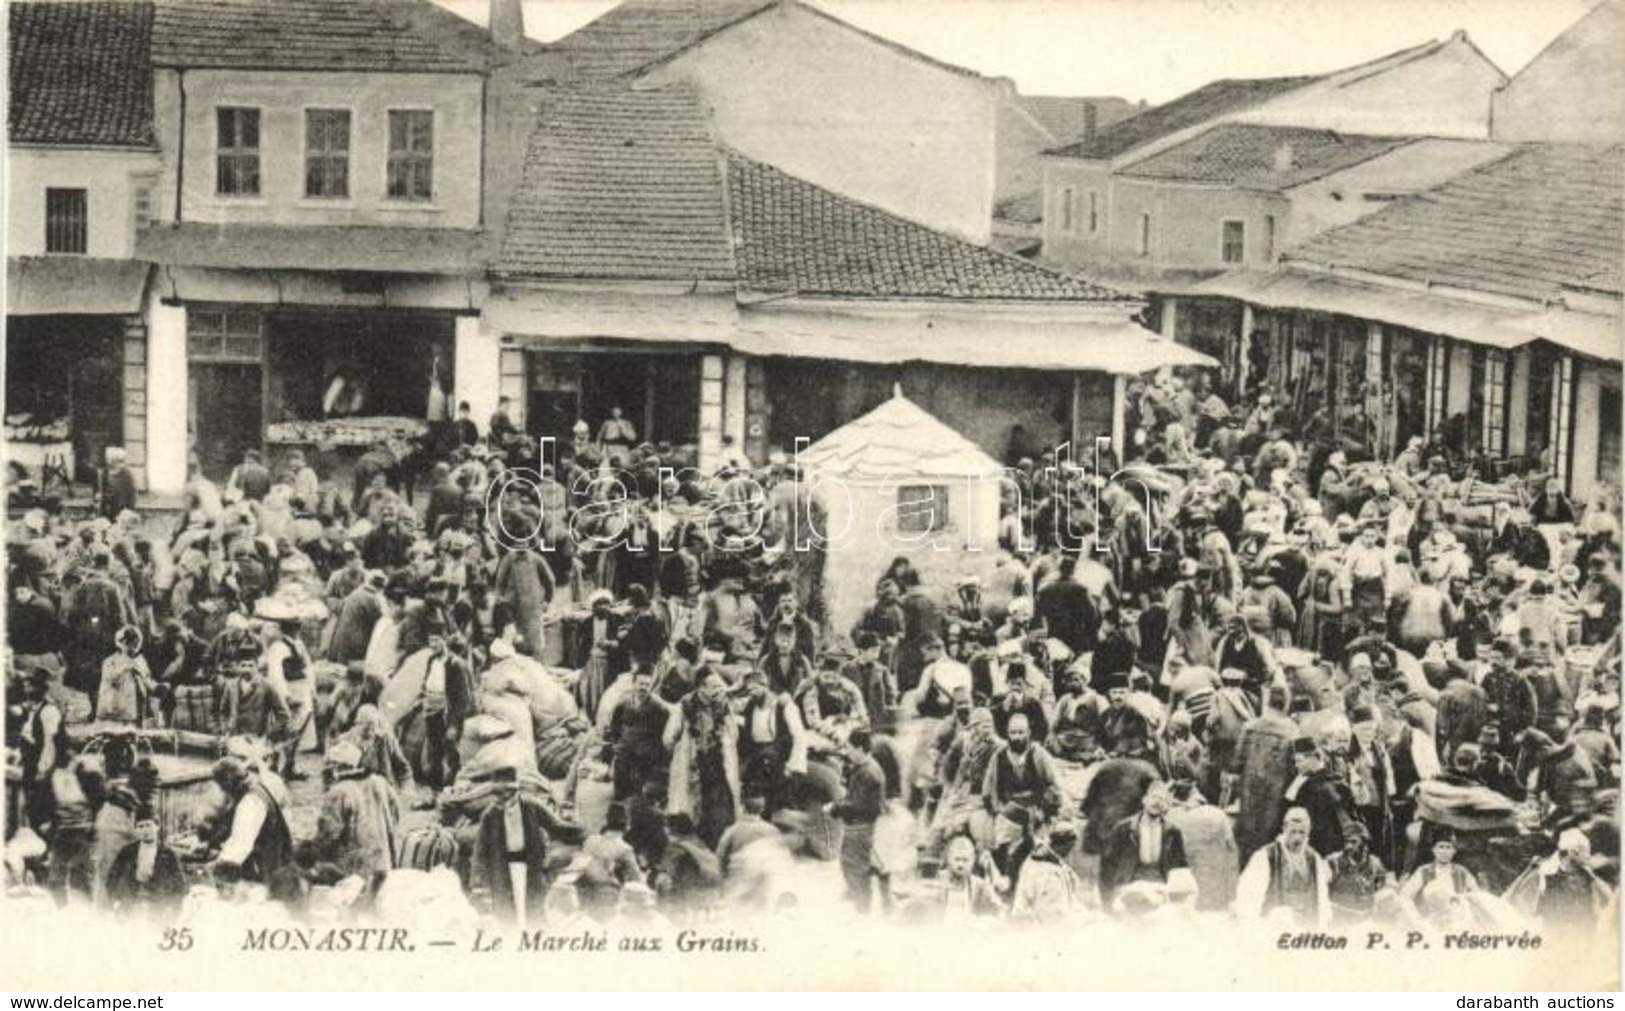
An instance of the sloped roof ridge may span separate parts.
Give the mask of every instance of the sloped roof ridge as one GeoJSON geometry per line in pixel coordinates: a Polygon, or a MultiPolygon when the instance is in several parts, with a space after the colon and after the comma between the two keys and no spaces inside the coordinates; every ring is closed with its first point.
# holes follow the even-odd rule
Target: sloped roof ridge
{"type": "MultiPolygon", "coordinates": [[[[955,244],[1022,272],[1031,274],[1059,284],[1072,284],[1094,289],[1100,295],[1095,301],[1112,301],[1111,295],[1124,302],[1138,301],[1134,297],[1037,264],[1030,260],[991,247],[974,243],[953,234],[910,219],[857,197],[836,191],[795,175],[769,163],[754,159],[724,144],[718,144],[731,166],[737,165],[774,174],[794,184],[812,189],[835,201],[855,207],[880,218],[889,226],[929,234],[940,240],[955,244]]],[[[730,225],[736,248],[744,240],[740,224],[730,210],[730,225]]],[[[730,172],[729,187],[731,206],[733,182],[730,172]]],[[[741,285],[747,280],[741,270],[741,285]]]]}

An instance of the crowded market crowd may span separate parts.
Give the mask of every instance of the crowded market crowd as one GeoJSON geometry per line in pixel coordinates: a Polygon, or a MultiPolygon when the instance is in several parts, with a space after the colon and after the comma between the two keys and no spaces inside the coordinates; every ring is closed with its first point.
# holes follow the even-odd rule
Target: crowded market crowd
{"type": "Polygon", "coordinates": [[[711,473],[695,470],[693,448],[643,440],[619,413],[595,433],[583,422],[545,465],[502,408],[482,427],[463,411],[411,468],[380,449],[357,460],[341,486],[324,448],[246,455],[221,485],[194,467],[182,511],[141,512],[119,455],[111,454],[94,518],[33,509],[14,519],[8,539],[7,880],[11,892],[111,911],[179,910],[202,892],[231,902],[282,904],[293,917],[384,915],[412,891],[450,882],[473,914],[558,929],[615,923],[693,923],[831,898],[856,913],[908,922],[1244,919],[1318,929],[1382,922],[1455,929],[1517,922],[1586,929],[1617,915],[1621,576],[1618,490],[1576,503],[1537,471],[1491,482],[1474,461],[1418,438],[1380,454],[1370,432],[1295,414],[1263,390],[1232,406],[1193,375],[1134,383],[1120,470],[1013,445],[1002,489],[1001,553],[951,579],[923,578],[907,557],[875,557],[872,600],[854,624],[827,617],[820,552],[794,549],[791,531],[818,528],[820,503],[782,455],[756,469],[729,443],[711,473]],[[178,792],[168,756],[200,751],[202,789],[178,792]]]}

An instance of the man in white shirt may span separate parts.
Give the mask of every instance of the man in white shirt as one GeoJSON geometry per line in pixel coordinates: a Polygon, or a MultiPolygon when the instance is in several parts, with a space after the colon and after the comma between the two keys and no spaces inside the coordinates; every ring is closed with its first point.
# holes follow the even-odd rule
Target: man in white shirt
{"type": "Polygon", "coordinates": [[[225,757],[216,762],[213,772],[215,782],[233,803],[229,834],[221,845],[215,863],[217,876],[227,881],[236,880],[264,884],[293,862],[293,846],[291,833],[281,806],[269,790],[240,758],[225,757]]]}
{"type": "Polygon", "coordinates": [[[392,588],[383,593],[382,612],[372,628],[363,662],[364,674],[368,681],[379,687],[388,683],[400,665],[402,658],[400,648],[400,620],[405,598],[398,589],[392,588]]]}
{"type": "Polygon", "coordinates": [[[1275,841],[1254,853],[1238,881],[1235,911],[1239,917],[1250,919],[1281,918],[1304,928],[1324,928],[1329,924],[1331,910],[1328,891],[1330,872],[1323,858],[1309,846],[1311,819],[1306,809],[1294,807],[1288,810],[1283,818],[1281,833],[1275,841]]]}
{"type": "Polygon", "coordinates": [[[941,639],[932,635],[921,641],[920,649],[924,665],[919,684],[908,696],[908,703],[919,716],[941,717],[951,714],[956,689],[963,689],[968,695],[973,689],[973,675],[968,667],[947,656],[941,639]]]}
{"type": "Polygon", "coordinates": [[[281,743],[285,747],[282,769],[284,779],[295,781],[309,778],[295,768],[296,757],[314,710],[313,674],[309,654],[299,637],[300,625],[296,619],[279,622],[278,637],[269,644],[264,655],[267,683],[273,691],[287,699],[290,715],[287,739],[281,743]]]}

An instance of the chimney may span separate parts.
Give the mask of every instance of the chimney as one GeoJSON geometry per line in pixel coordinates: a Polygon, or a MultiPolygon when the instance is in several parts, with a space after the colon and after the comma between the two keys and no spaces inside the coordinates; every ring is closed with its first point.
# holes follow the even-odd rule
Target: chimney
{"type": "Polygon", "coordinates": [[[1296,166],[1295,152],[1291,143],[1283,143],[1275,151],[1273,157],[1273,168],[1275,172],[1282,173],[1292,170],[1296,166]]]}
{"type": "Polygon", "coordinates": [[[525,38],[524,18],[522,4],[522,0],[490,0],[488,30],[494,42],[507,49],[518,49],[525,38]]]}
{"type": "Polygon", "coordinates": [[[1092,143],[1096,137],[1098,126],[1098,109],[1094,102],[1085,103],[1083,120],[1084,128],[1084,143],[1092,143]]]}

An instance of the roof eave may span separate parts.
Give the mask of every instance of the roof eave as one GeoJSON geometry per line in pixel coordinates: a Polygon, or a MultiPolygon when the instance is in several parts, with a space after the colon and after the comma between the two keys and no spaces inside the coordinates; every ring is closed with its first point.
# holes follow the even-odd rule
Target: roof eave
{"type": "Polygon", "coordinates": [[[110,142],[78,141],[39,141],[19,140],[8,137],[7,147],[28,150],[49,150],[80,151],[102,153],[119,153],[161,155],[161,149],[155,142],[147,144],[129,144],[110,142]]]}

